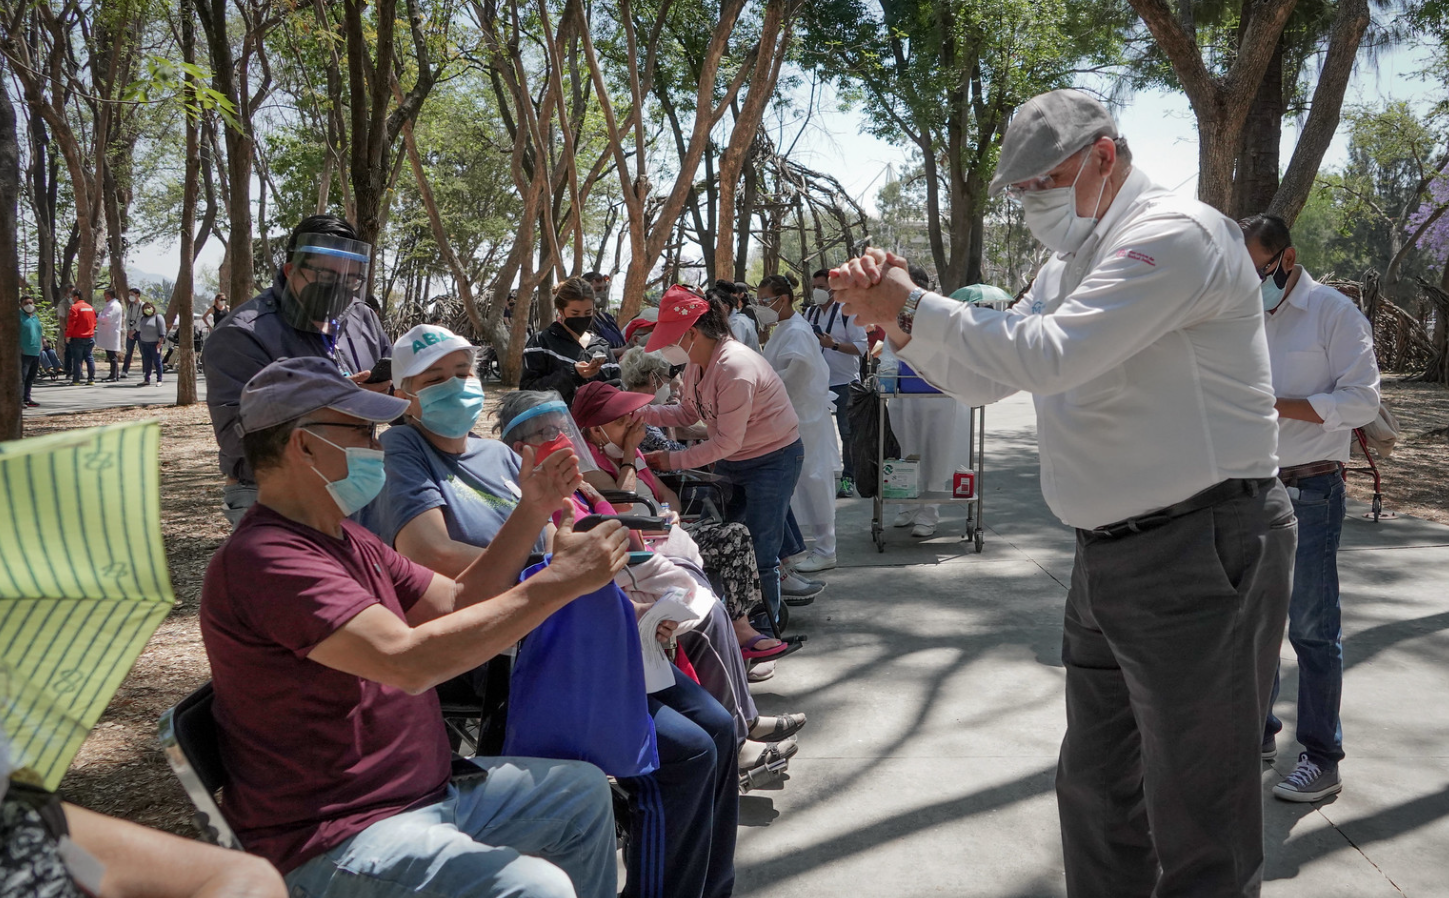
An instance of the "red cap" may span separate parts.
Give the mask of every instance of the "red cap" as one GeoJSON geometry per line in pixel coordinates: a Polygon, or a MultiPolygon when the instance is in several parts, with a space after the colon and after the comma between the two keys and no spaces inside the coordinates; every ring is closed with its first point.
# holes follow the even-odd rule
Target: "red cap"
{"type": "Polygon", "coordinates": [[[572,415],[580,428],[597,426],[611,422],[631,413],[649,404],[654,397],[649,394],[623,391],[604,382],[591,382],[582,386],[575,395],[571,409],[572,415]]]}
{"type": "Polygon", "coordinates": [[[709,303],[682,285],[674,285],[665,292],[660,302],[658,323],[645,347],[646,351],[654,351],[677,342],[688,329],[709,310],[709,303]]]}
{"type": "Polygon", "coordinates": [[[656,322],[643,318],[635,318],[626,325],[623,334],[626,343],[632,340],[635,334],[639,331],[650,331],[656,326],[656,322]]]}

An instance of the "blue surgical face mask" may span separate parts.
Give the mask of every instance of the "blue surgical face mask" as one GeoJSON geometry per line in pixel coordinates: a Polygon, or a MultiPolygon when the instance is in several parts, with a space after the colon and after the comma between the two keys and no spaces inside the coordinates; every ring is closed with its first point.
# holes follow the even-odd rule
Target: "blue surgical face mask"
{"type": "Polygon", "coordinates": [[[453,377],[444,382],[428,386],[417,393],[420,409],[419,419],[423,427],[440,436],[451,439],[465,436],[470,432],[481,413],[484,403],[484,392],[479,379],[471,377],[465,378],[453,377]]]}
{"type": "Polygon", "coordinates": [[[1280,253],[1279,261],[1273,272],[1263,278],[1260,288],[1264,310],[1269,313],[1274,312],[1281,304],[1285,295],[1285,288],[1291,272],[1283,270],[1280,253]]]}
{"type": "Polygon", "coordinates": [[[340,480],[330,481],[313,467],[314,472],[325,481],[327,490],[344,516],[349,516],[364,507],[380,494],[385,483],[384,454],[382,450],[357,447],[341,447],[312,431],[307,432],[333,447],[345,453],[348,474],[340,480]]]}

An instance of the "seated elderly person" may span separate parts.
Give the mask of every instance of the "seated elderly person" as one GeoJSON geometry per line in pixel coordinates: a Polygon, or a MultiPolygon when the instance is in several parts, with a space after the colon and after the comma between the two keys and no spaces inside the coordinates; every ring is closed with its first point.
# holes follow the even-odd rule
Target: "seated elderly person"
{"type": "MultiPolygon", "coordinates": [[[[403,426],[390,428],[382,438],[387,475],[384,493],[367,515],[370,526],[408,558],[445,574],[485,565],[498,588],[516,581],[533,551],[542,550],[559,537],[549,520],[579,485],[579,458],[557,424],[570,421],[558,394],[518,391],[504,397],[502,427],[520,421],[504,442],[477,437],[470,432],[482,409],[482,389],[473,373],[473,346],[440,326],[419,325],[394,344],[395,395],[407,401],[403,426]],[[541,407],[555,401],[557,410],[541,407]]],[[[648,697],[657,738],[660,768],[649,775],[619,779],[633,800],[625,895],[647,895],[646,883],[663,884],[663,895],[690,897],[728,894],[732,882],[737,803],[734,726],[727,712],[698,685],[679,674],[673,686],[648,697]]]]}
{"type": "Polygon", "coordinates": [[[416,407],[407,400],[362,390],[325,358],[301,357],[270,363],[240,393],[242,448],[258,482],[258,498],[207,567],[199,621],[213,675],[220,750],[231,777],[226,796],[226,813],[246,848],[277,865],[293,894],[399,896],[423,893],[476,896],[615,896],[615,844],[610,790],[601,770],[581,762],[479,757],[455,780],[435,685],[482,665],[577,597],[608,584],[627,559],[627,532],[615,522],[575,535],[571,511],[555,536],[553,564],[525,582],[500,591],[489,565],[475,562],[449,578],[408,560],[347,517],[375,497],[385,478],[374,427],[416,407]]]}
{"type": "MultiPolygon", "coordinates": [[[[620,360],[621,373],[620,382],[625,391],[652,395],[651,404],[662,404],[672,401],[678,382],[677,377],[684,365],[674,366],[658,352],[647,352],[641,346],[628,348],[620,360]]],[[[681,452],[686,448],[684,443],[669,438],[663,429],[655,425],[645,424],[645,438],[641,443],[641,450],[647,452],[664,450],[681,452]]],[[[704,428],[676,429],[686,431],[685,438],[702,438],[705,434],[704,428]]]]}

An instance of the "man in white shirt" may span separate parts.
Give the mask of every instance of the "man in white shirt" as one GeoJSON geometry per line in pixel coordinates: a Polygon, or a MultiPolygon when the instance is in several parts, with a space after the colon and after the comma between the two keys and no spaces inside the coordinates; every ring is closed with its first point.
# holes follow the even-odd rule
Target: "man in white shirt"
{"type": "Polygon", "coordinates": [[[742,285],[721,279],[716,281],[714,290],[729,307],[731,311],[728,317],[728,322],[731,332],[735,339],[756,352],[762,351],[755,321],[743,312],[743,307],[748,296],[748,289],[740,290],[742,285]]]}
{"type": "Polygon", "coordinates": [[[1172,194],[1132,168],[1130,155],[1106,109],[1088,95],[1068,89],[1039,96],[1020,107],[1005,136],[992,192],[1010,187],[1034,236],[1054,252],[1023,299],[1006,311],[960,304],[912,286],[901,258],[874,251],[832,272],[831,283],[862,322],[883,324],[898,356],[939,388],[972,406],[1023,390],[1035,394],[1044,496],[1056,515],[1077,529],[1076,556],[1064,621],[1067,726],[1056,779],[1069,896],[1257,896],[1264,875],[1259,743],[1284,627],[1295,537],[1291,503],[1276,474],[1276,418],[1256,275],[1235,222],[1199,202],[1172,194]]]}
{"type": "MultiPolygon", "coordinates": [[[[1288,618],[1288,634],[1299,663],[1297,741],[1304,747],[1295,770],[1272,790],[1277,798],[1310,803],[1342,790],[1338,766],[1344,756],[1339,710],[1342,691],[1342,643],[1340,601],[1336,556],[1345,510],[1342,466],[1349,458],[1352,430],[1373,421],[1379,409],[1379,377],[1369,322],[1345,295],[1316,281],[1298,264],[1287,223],[1275,215],[1256,215],[1240,222],[1260,279],[1279,425],[1280,478],[1288,489],[1298,521],[1298,539],[1288,618]]],[[[1276,735],[1283,727],[1269,706],[1261,753],[1267,761],[1277,756],[1276,735]]],[[[1277,699],[1278,681],[1275,676],[1272,697],[1277,699]]]]}
{"type": "Polygon", "coordinates": [[[834,398],[836,424],[842,446],[842,477],[836,498],[850,498],[854,487],[850,447],[851,432],[848,416],[850,385],[859,379],[859,367],[868,345],[865,330],[854,316],[846,314],[835,300],[828,286],[828,269],[819,269],[812,275],[812,288],[804,314],[806,321],[814,328],[830,371],[830,388],[834,398]]]}

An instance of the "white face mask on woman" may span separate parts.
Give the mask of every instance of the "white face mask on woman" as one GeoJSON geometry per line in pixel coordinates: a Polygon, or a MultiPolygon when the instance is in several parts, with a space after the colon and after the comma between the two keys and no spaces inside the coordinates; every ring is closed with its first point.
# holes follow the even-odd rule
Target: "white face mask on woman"
{"type": "MultiPolygon", "coordinates": [[[[1062,255],[1074,253],[1080,248],[1097,224],[1098,218],[1079,216],[1076,211],[1076,185],[1088,162],[1092,149],[1088,147],[1073,183],[1067,187],[1026,192],[1020,198],[1026,225],[1036,239],[1051,251],[1062,255]]],[[[1100,204],[1107,183],[1104,177],[1094,208],[1100,204]]]]}

